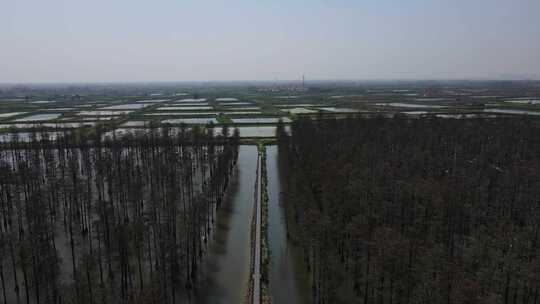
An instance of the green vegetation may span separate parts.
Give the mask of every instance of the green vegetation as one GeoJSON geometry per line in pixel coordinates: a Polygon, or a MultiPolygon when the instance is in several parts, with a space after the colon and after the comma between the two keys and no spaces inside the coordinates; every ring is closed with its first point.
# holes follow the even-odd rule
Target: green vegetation
{"type": "Polygon", "coordinates": [[[230,117],[224,113],[220,112],[217,116],[216,118],[219,124],[232,124],[232,121],[230,117]]]}
{"type": "MultiPolygon", "coordinates": [[[[222,113],[216,116],[218,124],[233,124],[231,117],[287,116],[293,120],[300,117],[344,118],[346,114],[327,111],[318,111],[317,107],[351,108],[362,111],[359,116],[374,116],[379,114],[389,116],[399,113],[405,113],[412,117],[449,114],[457,117],[462,114],[475,114],[466,118],[488,118],[494,115],[501,116],[514,116],[522,113],[494,113],[490,110],[523,110],[539,117],[540,105],[536,103],[519,103],[520,99],[540,100],[536,82],[501,83],[497,82],[467,82],[433,83],[429,82],[352,84],[348,83],[317,83],[304,88],[298,87],[298,83],[293,82],[288,84],[234,85],[201,86],[197,85],[161,84],[126,86],[120,84],[107,86],[96,85],[67,87],[51,85],[33,88],[12,86],[0,91],[0,114],[11,112],[28,112],[14,117],[0,118],[2,124],[14,124],[16,119],[33,114],[59,113],[63,115],[57,119],[35,123],[59,123],[94,122],[98,121],[98,115],[78,115],[82,111],[96,111],[112,105],[132,104],[142,100],[161,100],[141,109],[137,109],[118,120],[117,126],[124,122],[134,120],[142,121],[153,120],[160,121],[173,118],[197,118],[213,116],[205,111],[222,113]],[[203,98],[214,108],[208,111],[190,110],[158,111],[157,108],[166,105],[182,105],[174,102],[185,98],[203,98]],[[225,106],[215,99],[220,97],[231,98],[260,107],[260,114],[228,114],[243,106],[225,106]],[[321,113],[303,114],[288,114],[281,106],[307,103],[306,108],[321,113]],[[389,103],[410,104],[406,107],[378,105],[389,103]],[[40,101],[56,101],[51,103],[34,103],[40,101]],[[186,95],[176,95],[177,92],[187,92],[186,95]],[[436,105],[444,108],[424,108],[436,105]],[[421,107],[410,107],[412,103],[421,107]]],[[[119,116],[120,111],[113,110],[111,115],[119,116]]],[[[132,128],[144,128],[144,126],[135,126],[132,128]]],[[[30,128],[23,128],[19,131],[25,131],[30,128]]]]}
{"type": "Polygon", "coordinates": [[[266,163],[266,149],[263,142],[260,141],[258,147],[258,152],[261,157],[261,179],[262,177],[261,186],[261,257],[261,295],[262,299],[261,302],[267,304],[272,302],[269,289],[270,280],[269,276],[271,264],[271,260],[268,241],[268,196],[267,187],[268,181],[266,163]]]}

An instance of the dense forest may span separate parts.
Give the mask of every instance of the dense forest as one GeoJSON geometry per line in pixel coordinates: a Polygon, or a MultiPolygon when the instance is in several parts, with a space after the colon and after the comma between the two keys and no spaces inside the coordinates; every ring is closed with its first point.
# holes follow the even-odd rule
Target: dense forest
{"type": "Polygon", "coordinates": [[[33,132],[29,140],[21,141],[15,135],[9,143],[3,143],[0,149],[0,298],[2,303],[177,303],[179,296],[197,288],[197,278],[202,258],[207,251],[213,230],[216,210],[221,204],[237,159],[239,139],[237,129],[231,137],[214,136],[211,129],[153,129],[147,133],[114,138],[104,136],[98,127],[96,132],[90,135],[80,132],[65,134],[52,141],[45,133],[33,132]]]}
{"type": "Polygon", "coordinates": [[[290,219],[289,236],[302,248],[311,280],[313,303],[490,303],[519,304],[540,303],[540,121],[529,118],[471,119],[443,119],[432,117],[411,119],[396,115],[394,118],[300,119],[293,123],[291,136],[286,134],[282,124],[278,128],[279,157],[284,192],[282,198],[290,219]]]}

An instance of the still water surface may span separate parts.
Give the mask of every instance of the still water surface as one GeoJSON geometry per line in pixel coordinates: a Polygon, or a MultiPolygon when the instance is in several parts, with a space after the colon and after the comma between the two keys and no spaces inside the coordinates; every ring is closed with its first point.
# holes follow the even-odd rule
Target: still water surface
{"type": "Polygon", "coordinates": [[[278,151],[277,146],[267,146],[267,174],[268,182],[267,186],[268,194],[268,236],[271,260],[270,279],[270,292],[272,299],[272,303],[288,304],[289,303],[309,303],[309,282],[308,277],[304,270],[303,261],[300,250],[287,239],[287,228],[285,214],[280,198],[281,194],[281,190],[280,179],[278,169],[278,151]]]}
{"type": "Polygon", "coordinates": [[[256,176],[257,158],[257,146],[240,146],[236,175],[230,186],[228,197],[218,212],[217,225],[213,243],[208,254],[203,276],[203,285],[189,303],[208,303],[217,304],[242,303],[247,293],[250,259],[250,225],[253,214],[254,198],[254,189],[256,176]]]}

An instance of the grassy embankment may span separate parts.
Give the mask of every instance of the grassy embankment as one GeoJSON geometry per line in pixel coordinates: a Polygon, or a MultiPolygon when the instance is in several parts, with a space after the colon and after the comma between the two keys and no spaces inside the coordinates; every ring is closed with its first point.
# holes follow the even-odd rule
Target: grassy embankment
{"type": "Polygon", "coordinates": [[[266,141],[260,140],[258,144],[258,150],[261,157],[261,213],[261,278],[261,302],[264,304],[268,304],[272,302],[271,300],[269,284],[270,284],[269,276],[271,260],[268,241],[268,198],[267,185],[268,181],[267,177],[266,158],[266,150],[265,145],[266,141]]]}

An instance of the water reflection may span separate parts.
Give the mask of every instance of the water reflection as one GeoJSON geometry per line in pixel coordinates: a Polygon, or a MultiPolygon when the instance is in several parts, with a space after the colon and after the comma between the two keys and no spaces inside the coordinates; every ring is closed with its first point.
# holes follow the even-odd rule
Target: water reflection
{"type": "Polygon", "coordinates": [[[227,197],[218,212],[215,234],[205,263],[201,280],[195,295],[185,299],[185,303],[225,303],[242,303],[246,295],[249,275],[250,249],[250,225],[253,213],[254,184],[256,178],[257,146],[241,146],[240,148],[236,175],[232,182],[227,197]]]}
{"type": "Polygon", "coordinates": [[[300,250],[287,240],[285,214],[280,202],[280,193],[281,191],[278,168],[278,153],[277,146],[267,146],[267,152],[268,202],[268,236],[271,259],[270,282],[270,291],[273,303],[309,303],[309,282],[308,277],[304,270],[300,250]]]}

